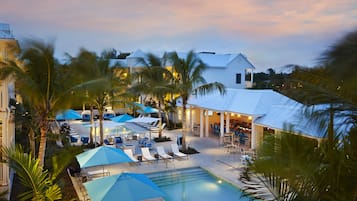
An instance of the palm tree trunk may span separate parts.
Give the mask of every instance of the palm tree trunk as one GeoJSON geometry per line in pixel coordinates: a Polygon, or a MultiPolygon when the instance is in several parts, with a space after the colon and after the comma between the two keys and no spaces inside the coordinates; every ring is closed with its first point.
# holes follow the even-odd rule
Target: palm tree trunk
{"type": "Polygon", "coordinates": [[[93,107],[94,106],[90,105],[90,124],[91,124],[89,136],[90,136],[90,143],[94,143],[93,138],[93,130],[94,130],[95,133],[97,131],[93,129],[95,129],[97,128],[93,128],[94,122],[93,107]]]}
{"type": "Polygon", "coordinates": [[[31,128],[30,128],[28,136],[29,137],[30,153],[34,158],[35,156],[36,151],[35,146],[35,134],[33,129],[31,128]]]}
{"type": "Polygon", "coordinates": [[[161,111],[159,107],[158,111],[159,125],[159,129],[158,138],[161,139],[162,137],[162,122],[161,111]]]}
{"type": "Polygon", "coordinates": [[[158,111],[159,125],[159,129],[158,138],[161,139],[162,137],[162,123],[161,108],[161,103],[160,105],[161,101],[159,99],[158,106],[158,111]]]}
{"type": "Polygon", "coordinates": [[[185,150],[186,150],[186,138],[187,134],[186,121],[186,109],[187,99],[186,101],[184,97],[183,99],[183,104],[182,119],[182,135],[183,133],[182,138],[182,149],[185,150]]]}
{"type": "Polygon", "coordinates": [[[43,167],[44,165],[45,154],[46,148],[46,140],[47,130],[48,128],[47,123],[42,123],[40,127],[40,143],[38,153],[39,165],[43,167]]]}
{"type": "Polygon", "coordinates": [[[103,145],[104,136],[103,123],[103,110],[98,108],[99,117],[99,121],[100,135],[100,144],[103,145]]]}

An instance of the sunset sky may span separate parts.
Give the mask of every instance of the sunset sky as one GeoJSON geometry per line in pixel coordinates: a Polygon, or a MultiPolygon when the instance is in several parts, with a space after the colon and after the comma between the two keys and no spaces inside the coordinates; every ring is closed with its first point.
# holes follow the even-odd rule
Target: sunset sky
{"type": "Polygon", "coordinates": [[[20,40],[33,37],[55,42],[57,58],[62,59],[65,52],[75,56],[81,47],[100,53],[103,49],[113,48],[122,52],[130,52],[140,49],[144,51],[156,52],[171,51],[175,50],[180,52],[192,50],[198,51],[210,51],[220,53],[244,53],[257,68],[257,72],[264,71],[268,68],[278,68],[287,64],[294,64],[312,66],[316,64],[316,58],[326,49],[345,34],[357,28],[357,5],[356,0],[333,0],[315,1],[301,0],[297,1],[275,0],[268,1],[260,0],[134,0],[46,0],[1,0],[0,5],[0,23],[9,23],[15,37],[20,40]]]}

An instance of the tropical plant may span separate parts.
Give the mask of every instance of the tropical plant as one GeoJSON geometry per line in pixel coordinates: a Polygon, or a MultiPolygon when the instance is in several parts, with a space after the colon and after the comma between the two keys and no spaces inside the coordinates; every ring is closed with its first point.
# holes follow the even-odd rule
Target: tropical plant
{"type": "Polygon", "coordinates": [[[44,159],[46,147],[46,137],[49,127],[49,122],[58,111],[68,108],[71,100],[71,87],[68,86],[68,79],[65,74],[60,73],[62,66],[58,64],[54,57],[54,44],[48,43],[38,40],[27,40],[24,44],[19,59],[19,61],[11,60],[4,64],[5,65],[0,72],[0,78],[2,79],[6,77],[13,76],[16,81],[16,87],[23,100],[31,108],[33,120],[37,122],[40,132],[40,142],[38,152],[38,156],[40,165],[44,165],[44,159]]]}
{"type": "Polygon", "coordinates": [[[321,140],[318,146],[310,145],[301,141],[292,141],[292,134],[277,136],[265,140],[258,153],[258,157],[251,167],[257,173],[263,173],[265,181],[274,181],[266,185],[276,189],[285,181],[288,192],[274,191],[277,199],[284,200],[357,200],[357,155],[356,122],[357,118],[356,87],[356,74],[354,69],[357,62],[355,54],[357,50],[357,31],[354,31],[335,44],[320,56],[319,68],[297,68],[293,73],[292,81],[296,87],[290,91],[289,95],[302,102],[312,109],[309,114],[312,123],[328,126],[321,127],[321,133],[326,132],[326,140],[321,140]]]}
{"type": "Polygon", "coordinates": [[[25,192],[19,195],[19,200],[32,200],[36,201],[55,200],[62,200],[62,193],[60,187],[56,184],[54,184],[53,180],[50,175],[48,171],[43,169],[39,159],[33,158],[31,155],[24,153],[22,147],[11,148],[7,148],[3,147],[1,151],[4,157],[3,162],[8,163],[9,166],[14,169],[19,178],[21,182],[27,189],[25,192]]]}
{"type": "Polygon", "coordinates": [[[225,88],[223,84],[218,82],[207,83],[202,74],[207,68],[206,64],[202,62],[198,56],[194,51],[190,51],[185,58],[180,58],[176,52],[169,53],[164,56],[167,61],[172,64],[173,68],[175,82],[174,83],[176,86],[176,94],[182,98],[182,120],[183,130],[182,143],[184,151],[187,148],[186,143],[187,130],[186,119],[186,109],[189,97],[193,94],[204,95],[215,90],[219,90],[220,94],[225,94],[225,88]]]}
{"type": "Polygon", "coordinates": [[[162,59],[150,53],[146,55],[146,58],[141,58],[139,62],[146,66],[142,70],[134,74],[134,78],[139,81],[133,84],[132,90],[141,92],[144,94],[151,96],[159,101],[157,106],[158,110],[159,124],[159,138],[163,137],[162,136],[162,105],[164,104],[164,100],[165,96],[169,94],[174,92],[175,86],[172,82],[173,78],[172,72],[162,66],[162,62],[163,63],[162,59]]]}
{"type": "MultiPolygon", "coordinates": [[[[110,67],[109,59],[105,54],[101,57],[97,57],[96,53],[83,49],[81,49],[77,57],[70,58],[70,65],[78,74],[74,74],[77,78],[76,91],[90,106],[98,109],[99,120],[100,136],[100,144],[103,144],[104,131],[103,130],[103,115],[105,110],[105,106],[110,105],[115,98],[126,92],[126,88],[130,82],[130,79],[127,73],[126,69],[118,67],[110,67]],[[79,74],[80,76],[76,76],[79,74]]],[[[91,131],[90,137],[90,141],[93,142],[93,137],[91,131]]],[[[91,116],[93,119],[93,114],[91,116]]]]}
{"type": "MultiPolygon", "coordinates": [[[[356,128],[350,130],[349,139],[344,139],[341,144],[336,143],[332,162],[327,148],[329,146],[326,141],[319,143],[315,140],[299,135],[294,134],[291,132],[284,132],[280,134],[267,136],[262,145],[258,150],[258,156],[245,172],[245,175],[249,175],[259,179],[263,187],[267,187],[274,196],[276,200],[309,200],[313,201],[326,200],[357,200],[357,194],[356,170],[357,160],[356,154],[357,150],[355,146],[357,142],[356,135],[356,128]]],[[[249,176],[244,179],[250,180],[249,176]]]]}

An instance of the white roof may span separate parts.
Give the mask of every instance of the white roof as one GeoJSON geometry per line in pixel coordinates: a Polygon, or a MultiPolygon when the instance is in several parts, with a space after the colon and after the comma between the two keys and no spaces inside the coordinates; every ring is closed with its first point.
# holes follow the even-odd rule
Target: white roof
{"type": "Polygon", "coordinates": [[[0,24],[0,39],[14,39],[14,37],[10,29],[10,25],[9,24],[1,23],[0,24]]]}
{"type": "Polygon", "coordinates": [[[316,123],[311,121],[306,117],[304,115],[303,110],[303,105],[298,106],[282,105],[275,105],[270,108],[268,113],[263,116],[258,118],[254,123],[258,125],[266,126],[274,129],[283,130],[287,130],[291,129],[296,133],[300,133],[304,135],[315,137],[323,137],[324,132],[321,131],[316,123]]]}
{"type": "MultiPolygon", "coordinates": [[[[239,57],[244,60],[250,65],[245,68],[255,68],[247,58],[242,54],[241,53],[237,54],[219,54],[207,52],[200,52],[196,54],[198,55],[198,57],[209,67],[219,67],[223,68],[225,67],[236,58],[239,57]]],[[[131,67],[144,67],[142,66],[144,65],[134,61],[129,61],[127,60],[132,60],[140,58],[142,58],[146,59],[146,53],[139,49],[132,53],[125,59],[121,59],[122,64],[126,64],[126,66],[131,65],[131,67]]],[[[188,53],[186,52],[179,52],[177,53],[180,58],[186,58],[186,57],[188,53]]],[[[164,54],[162,53],[163,52],[159,53],[154,54],[159,57],[163,57],[164,54]]],[[[115,64],[114,61],[110,64],[115,64]]]]}
{"type": "MultiPolygon", "coordinates": [[[[258,118],[255,122],[256,124],[270,127],[271,128],[282,130],[288,130],[292,126],[294,132],[309,136],[321,138],[326,134],[327,130],[327,122],[321,122],[315,121],[310,118],[308,114],[312,111],[326,110],[327,105],[322,105],[306,107],[305,105],[298,103],[299,104],[294,106],[290,105],[275,105],[271,107],[267,114],[263,116],[258,118]]],[[[352,126],[352,124],[346,122],[347,117],[345,116],[341,117],[339,114],[335,114],[334,129],[338,132],[343,132],[348,131],[352,126]]],[[[325,120],[329,118],[327,113],[325,116],[325,120]]]]}
{"type": "Polygon", "coordinates": [[[112,67],[118,66],[118,65],[122,67],[127,67],[128,65],[127,60],[125,59],[110,59],[109,62],[109,66],[112,67]]]}
{"type": "Polygon", "coordinates": [[[126,57],[129,58],[146,58],[146,52],[145,54],[142,50],[138,49],[132,53],[128,56],[126,57]]]}
{"type": "Polygon", "coordinates": [[[207,95],[203,96],[191,97],[188,102],[189,105],[195,106],[207,109],[220,111],[225,112],[230,112],[243,114],[248,115],[257,116],[261,116],[267,113],[272,105],[287,104],[296,104],[296,102],[290,99],[285,96],[271,90],[259,90],[239,89],[227,88],[226,92],[223,96],[217,91],[207,95]]]}

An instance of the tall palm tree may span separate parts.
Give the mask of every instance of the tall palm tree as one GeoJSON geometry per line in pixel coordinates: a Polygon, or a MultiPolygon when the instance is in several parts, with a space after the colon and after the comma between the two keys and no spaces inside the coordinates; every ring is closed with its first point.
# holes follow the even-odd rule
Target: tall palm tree
{"type": "Polygon", "coordinates": [[[169,53],[164,56],[167,61],[173,65],[173,71],[178,74],[175,77],[176,93],[182,98],[183,116],[182,114],[183,135],[182,141],[183,149],[186,149],[186,138],[187,134],[186,121],[186,108],[188,101],[189,97],[193,94],[204,95],[214,90],[219,90],[220,94],[225,94],[225,88],[223,84],[218,82],[207,83],[205,79],[202,77],[202,73],[206,70],[207,67],[205,63],[203,63],[194,51],[190,51],[184,59],[180,58],[176,52],[169,53]]]}
{"type": "Polygon", "coordinates": [[[175,86],[172,82],[173,76],[171,72],[167,69],[163,67],[162,62],[163,63],[162,59],[150,53],[148,53],[146,59],[142,58],[139,62],[144,64],[145,68],[138,72],[134,74],[134,79],[139,80],[133,85],[132,90],[141,92],[147,95],[149,95],[158,100],[158,104],[157,106],[158,110],[159,124],[159,138],[163,137],[162,136],[162,116],[161,112],[162,110],[162,106],[164,103],[164,99],[166,95],[171,93],[175,90],[175,86]]]}
{"type": "MultiPolygon", "coordinates": [[[[73,67],[75,72],[78,72],[79,76],[76,75],[78,80],[76,85],[77,87],[78,93],[85,96],[88,103],[98,109],[99,120],[100,140],[100,144],[103,144],[104,133],[103,126],[103,116],[106,106],[110,105],[115,97],[119,96],[125,92],[130,80],[124,68],[116,67],[109,67],[109,60],[106,56],[98,57],[95,52],[91,52],[85,49],[81,49],[77,57],[70,58],[70,66],[73,67]]],[[[92,142],[93,137],[91,132],[90,137],[92,142]]]]}
{"type": "Polygon", "coordinates": [[[49,122],[53,117],[55,113],[66,107],[70,103],[71,93],[70,87],[67,84],[67,79],[64,75],[59,73],[62,67],[54,58],[54,44],[48,43],[38,40],[27,40],[23,47],[19,59],[21,61],[9,61],[5,66],[0,73],[0,77],[3,78],[10,76],[14,76],[19,94],[20,94],[24,101],[31,107],[33,112],[32,117],[39,123],[40,137],[40,141],[38,155],[40,165],[44,165],[44,160],[46,145],[46,138],[49,127],[49,122]]]}
{"type": "Polygon", "coordinates": [[[270,174],[275,178],[284,179],[295,196],[289,198],[295,200],[357,200],[357,145],[356,132],[357,122],[356,81],[357,79],[355,71],[357,44],[357,31],[354,31],[339,41],[329,49],[323,53],[320,59],[319,67],[311,69],[305,68],[300,68],[296,69],[292,76],[292,81],[296,83],[296,88],[290,90],[290,95],[310,106],[318,104],[329,105],[325,109],[313,111],[311,121],[316,123],[316,120],[327,122],[327,140],[321,142],[320,146],[313,146],[308,148],[305,143],[291,143],[283,149],[276,145],[286,143],[291,136],[274,138],[274,143],[265,142],[258,153],[258,158],[253,164],[253,169],[259,173],[270,174]],[[341,129],[338,133],[333,125],[347,129],[341,129]],[[291,175],[285,174],[287,169],[291,175]]]}

